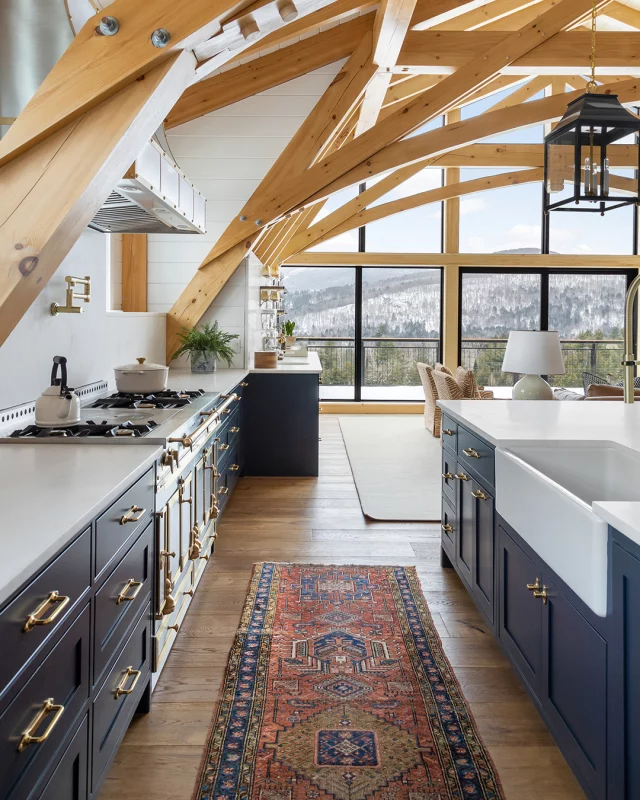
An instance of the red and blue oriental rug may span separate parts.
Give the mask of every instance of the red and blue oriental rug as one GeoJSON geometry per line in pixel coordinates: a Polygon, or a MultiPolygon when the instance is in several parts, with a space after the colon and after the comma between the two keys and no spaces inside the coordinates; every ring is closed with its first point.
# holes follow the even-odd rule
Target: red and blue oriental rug
{"type": "Polygon", "coordinates": [[[195,800],[503,800],[500,783],[443,649],[422,593],[415,568],[335,566],[266,563],[256,566],[236,639],[229,658],[217,714],[209,738],[195,793],[195,800]]]}

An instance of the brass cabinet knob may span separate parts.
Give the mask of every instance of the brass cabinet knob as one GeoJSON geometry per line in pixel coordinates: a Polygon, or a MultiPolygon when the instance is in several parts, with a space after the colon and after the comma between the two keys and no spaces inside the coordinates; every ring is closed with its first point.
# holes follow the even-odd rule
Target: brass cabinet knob
{"type": "Polygon", "coordinates": [[[229,491],[228,487],[224,486],[218,490],[218,494],[226,495],[228,492],[229,491]]]}
{"type": "Polygon", "coordinates": [[[485,501],[489,498],[487,496],[483,491],[479,490],[476,490],[471,492],[472,496],[477,499],[479,499],[485,501]]]}
{"type": "Polygon", "coordinates": [[[241,382],[240,385],[242,387],[246,387],[250,384],[247,382],[241,382]]]}
{"type": "Polygon", "coordinates": [[[53,623],[58,616],[59,616],[70,601],[70,597],[60,595],[58,591],[52,591],[42,603],[37,607],[33,613],[29,615],[23,627],[23,631],[28,632],[37,626],[47,625],[53,623]],[[39,616],[50,606],[56,606],[54,611],[47,617],[39,616]]]}
{"type": "Polygon", "coordinates": [[[475,450],[472,448],[468,448],[463,450],[463,453],[467,456],[473,458],[478,459],[481,457],[479,453],[475,450]]]}
{"type": "Polygon", "coordinates": [[[230,432],[233,433],[238,433],[240,430],[240,428],[236,426],[234,426],[230,428],[230,432]]]}
{"type": "Polygon", "coordinates": [[[160,552],[160,556],[174,558],[176,554],[175,551],[167,551],[163,550],[161,551],[160,552]]]}
{"type": "Polygon", "coordinates": [[[219,449],[223,451],[229,450],[230,446],[229,444],[224,444],[224,443],[219,445],[219,449]]]}
{"type": "Polygon", "coordinates": [[[454,475],[453,474],[449,472],[446,472],[442,474],[443,479],[448,480],[452,480],[454,479],[454,475]]]}
{"type": "Polygon", "coordinates": [[[469,477],[464,473],[456,473],[454,477],[459,480],[464,481],[468,481],[469,477]]]}
{"type": "Polygon", "coordinates": [[[180,627],[178,623],[174,623],[173,625],[168,626],[168,630],[174,630],[177,634],[179,631],[180,627]]]}
{"type": "Polygon", "coordinates": [[[539,590],[542,588],[541,586],[539,577],[536,577],[535,582],[534,584],[526,584],[526,588],[531,591],[539,590]]]}
{"type": "Polygon", "coordinates": [[[541,598],[543,600],[543,604],[546,605],[548,601],[547,587],[543,585],[542,589],[538,592],[537,590],[533,591],[533,596],[537,598],[541,598]]]}
{"type": "Polygon", "coordinates": [[[449,436],[453,436],[455,432],[453,430],[444,428],[443,430],[442,428],[442,433],[449,436]]]}
{"type": "Polygon", "coordinates": [[[230,471],[238,471],[240,468],[241,467],[237,464],[232,464],[230,467],[230,471]]]}
{"type": "Polygon", "coordinates": [[[453,526],[447,523],[441,525],[442,530],[445,532],[449,533],[453,532],[453,526]]]}

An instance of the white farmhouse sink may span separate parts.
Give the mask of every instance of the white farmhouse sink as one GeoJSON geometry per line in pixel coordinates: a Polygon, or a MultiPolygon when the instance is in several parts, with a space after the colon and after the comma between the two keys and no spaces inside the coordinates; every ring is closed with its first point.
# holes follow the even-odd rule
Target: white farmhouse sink
{"type": "Polygon", "coordinates": [[[591,511],[594,501],[640,501],[640,458],[607,445],[553,444],[528,445],[496,450],[496,510],[536,552],[597,615],[605,617],[607,610],[607,558],[608,524],[591,511]]]}

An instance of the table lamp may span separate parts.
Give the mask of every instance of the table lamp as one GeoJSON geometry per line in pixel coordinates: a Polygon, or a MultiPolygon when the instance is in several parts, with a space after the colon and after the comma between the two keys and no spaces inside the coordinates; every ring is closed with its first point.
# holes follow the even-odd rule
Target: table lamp
{"type": "Polygon", "coordinates": [[[558,331],[510,331],[502,366],[502,372],[520,373],[525,375],[513,386],[513,400],[552,400],[554,395],[551,387],[540,375],[561,374],[566,373],[558,331]]]}

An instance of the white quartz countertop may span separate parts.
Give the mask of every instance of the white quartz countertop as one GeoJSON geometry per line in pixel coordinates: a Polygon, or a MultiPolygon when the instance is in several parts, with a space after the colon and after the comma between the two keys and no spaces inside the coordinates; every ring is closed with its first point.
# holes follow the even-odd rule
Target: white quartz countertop
{"type": "Polygon", "coordinates": [[[0,605],[35,574],[154,463],[161,453],[161,447],[146,445],[118,446],[84,444],[80,446],[28,444],[0,445],[0,504],[1,510],[0,539],[2,555],[0,562],[0,605]]]}
{"type": "Polygon", "coordinates": [[[276,368],[254,368],[252,359],[248,369],[234,369],[220,368],[213,374],[194,373],[186,369],[169,369],[168,388],[190,390],[203,389],[207,392],[222,393],[227,393],[250,374],[264,373],[273,374],[318,374],[322,372],[322,367],[317,352],[311,351],[308,359],[300,359],[298,363],[293,363],[293,359],[289,360],[284,364],[281,360],[276,368]]]}
{"type": "MultiPolygon", "coordinates": [[[[620,450],[640,454],[640,403],[628,404],[621,402],[590,403],[586,402],[550,401],[477,400],[455,401],[437,401],[444,412],[492,444],[503,449],[533,442],[545,442],[550,448],[568,444],[583,446],[605,444],[620,450]]],[[[640,502],[593,502],[593,512],[640,545],[640,502]]]]}

